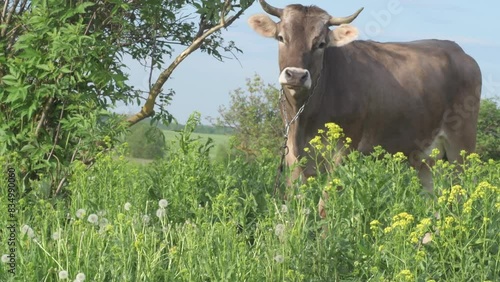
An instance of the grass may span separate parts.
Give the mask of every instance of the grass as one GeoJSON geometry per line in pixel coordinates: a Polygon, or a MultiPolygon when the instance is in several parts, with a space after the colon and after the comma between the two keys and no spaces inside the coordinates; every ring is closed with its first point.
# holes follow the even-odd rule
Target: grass
{"type": "MultiPolygon", "coordinates": [[[[463,173],[458,175],[453,165],[438,161],[433,171],[436,191],[436,198],[424,197],[415,172],[407,166],[401,154],[391,155],[378,148],[370,157],[353,152],[335,171],[295,184],[286,191],[286,200],[272,196],[278,158],[265,156],[250,162],[238,158],[222,162],[211,161],[203,149],[203,143],[188,140],[170,151],[168,158],[141,166],[122,157],[100,155],[92,168],[75,161],[64,197],[45,199],[34,198],[31,193],[18,200],[16,277],[7,274],[8,264],[0,266],[0,281],[60,281],[59,276],[67,271],[70,282],[83,273],[88,281],[500,281],[500,182],[500,162],[482,162],[477,155],[464,156],[463,173]],[[325,219],[319,218],[317,204],[323,190],[329,192],[325,219]]],[[[8,222],[7,213],[0,213],[1,223],[8,222]]],[[[6,250],[6,241],[2,234],[1,250],[6,250]]],[[[2,205],[8,201],[3,193],[0,197],[2,205]]],[[[44,181],[34,182],[42,188],[44,181]]]]}

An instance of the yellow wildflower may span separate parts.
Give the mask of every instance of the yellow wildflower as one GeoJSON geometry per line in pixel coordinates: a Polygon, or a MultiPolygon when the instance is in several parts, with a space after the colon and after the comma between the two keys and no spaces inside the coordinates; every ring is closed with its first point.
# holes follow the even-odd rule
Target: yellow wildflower
{"type": "Polygon", "coordinates": [[[414,218],[412,215],[405,212],[403,212],[393,217],[392,221],[393,221],[392,225],[391,225],[393,228],[398,227],[405,227],[413,222],[414,218]]]}
{"type": "Polygon", "coordinates": [[[436,148],[434,148],[431,152],[430,156],[431,158],[435,158],[439,156],[440,152],[440,150],[436,148]]]}
{"type": "Polygon", "coordinates": [[[418,237],[417,232],[411,232],[410,235],[410,242],[413,244],[415,244],[419,242],[419,238],[418,237]]]}
{"type": "Polygon", "coordinates": [[[448,203],[450,203],[450,205],[453,201],[458,199],[460,195],[461,196],[463,196],[467,193],[466,192],[460,185],[456,185],[451,188],[451,191],[448,198],[448,203]]]}
{"type": "Polygon", "coordinates": [[[402,161],[406,160],[406,156],[401,152],[398,152],[394,154],[393,157],[395,161],[402,161]]]}
{"type": "Polygon", "coordinates": [[[476,153],[470,153],[472,154],[468,155],[466,159],[470,161],[474,161],[480,163],[482,162],[478,154],[476,153]]]}
{"type": "Polygon", "coordinates": [[[405,269],[400,272],[400,273],[396,275],[396,278],[398,278],[402,280],[403,281],[413,281],[414,279],[413,275],[410,270],[406,269],[405,269]]]}
{"type": "Polygon", "coordinates": [[[418,250],[415,257],[417,261],[423,261],[425,258],[425,252],[423,250],[419,250],[419,252],[418,250]]]}
{"type": "Polygon", "coordinates": [[[370,222],[370,230],[373,232],[371,233],[375,233],[381,228],[382,224],[377,220],[374,220],[370,222]]]}

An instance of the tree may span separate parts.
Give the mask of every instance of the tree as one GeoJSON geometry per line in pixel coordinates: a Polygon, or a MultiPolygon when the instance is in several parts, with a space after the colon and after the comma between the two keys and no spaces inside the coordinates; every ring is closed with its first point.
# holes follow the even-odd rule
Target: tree
{"type": "Polygon", "coordinates": [[[243,152],[248,156],[257,156],[264,152],[278,153],[283,140],[283,123],[279,114],[279,90],[270,84],[265,84],[257,74],[252,79],[248,79],[246,85],[246,90],[239,88],[233,91],[230,95],[230,102],[229,107],[221,106],[219,109],[220,117],[216,119],[215,124],[222,126],[230,127],[234,129],[233,146],[237,149],[243,152]]]}
{"type": "Polygon", "coordinates": [[[234,22],[253,1],[247,0],[144,0],[98,0],[93,2],[56,0],[7,0],[0,3],[3,8],[0,17],[0,158],[17,167],[18,172],[27,185],[33,180],[39,180],[41,174],[47,176],[54,193],[60,191],[70,171],[70,164],[77,159],[89,165],[98,150],[103,150],[102,143],[105,137],[109,146],[118,141],[127,127],[154,113],[153,108],[157,103],[160,110],[154,118],[162,118],[167,121],[173,120],[166,108],[174,90],[162,92],[162,87],[174,70],[186,56],[198,49],[220,60],[224,59],[225,52],[240,52],[233,42],[224,42],[220,31],[234,22]],[[176,46],[187,48],[162,73],[147,91],[149,95],[141,112],[126,121],[124,117],[108,113],[110,108],[120,101],[127,104],[136,101],[140,103],[143,91],[127,85],[127,77],[123,70],[123,57],[128,55],[152,68],[163,68],[166,59],[170,59],[176,46]]]}
{"type": "Polygon", "coordinates": [[[500,160],[500,106],[492,99],[483,99],[481,102],[478,124],[477,143],[476,150],[481,157],[485,160],[491,159],[500,160]]]}

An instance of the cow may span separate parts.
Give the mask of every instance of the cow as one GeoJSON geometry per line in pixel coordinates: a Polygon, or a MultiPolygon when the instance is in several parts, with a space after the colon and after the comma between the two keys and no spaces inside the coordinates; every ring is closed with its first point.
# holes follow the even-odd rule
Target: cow
{"type": "MultiPolygon", "coordinates": [[[[352,139],[351,147],[363,153],[369,153],[377,146],[381,146],[390,153],[402,152],[407,156],[411,165],[417,169],[422,185],[432,193],[432,179],[429,167],[423,163],[423,159],[430,160],[429,155],[433,149],[440,149],[438,157],[452,162],[461,160],[460,151],[473,152],[475,148],[477,123],[481,92],[482,76],[478,64],[455,42],[443,40],[423,40],[408,42],[381,43],[373,41],[357,40],[358,30],[350,24],[364,8],[347,17],[334,17],[317,6],[289,5],[284,8],[278,8],[270,5],[264,0],[259,0],[264,12],[280,19],[276,24],[267,14],[252,15],[247,22],[258,34],[278,40],[280,79],[283,98],[281,114],[284,121],[290,123],[287,145],[289,151],[286,157],[287,166],[291,166],[308,156],[304,148],[310,147],[309,142],[326,123],[332,122],[341,126],[346,136],[352,139]],[[339,26],[331,31],[331,26],[339,26]]],[[[315,176],[316,169],[310,160],[292,170],[291,178],[315,176]]]]}

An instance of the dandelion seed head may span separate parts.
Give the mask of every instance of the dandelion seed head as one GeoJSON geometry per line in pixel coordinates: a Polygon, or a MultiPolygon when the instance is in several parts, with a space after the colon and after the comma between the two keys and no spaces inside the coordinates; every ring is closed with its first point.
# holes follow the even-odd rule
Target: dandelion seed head
{"type": "Polygon", "coordinates": [[[99,221],[99,227],[106,227],[109,223],[109,221],[105,218],[100,218],[99,221]]]}
{"type": "Polygon", "coordinates": [[[306,216],[310,214],[310,209],[308,208],[307,208],[303,209],[304,216],[305,214],[306,216]]]}
{"type": "Polygon", "coordinates": [[[159,200],[159,207],[162,208],[166,208],[168,205],[168,201],[166,199],[163,199],[159,200]]]}
{"type": "Polygon", "coordinates": [[[62,279],[67,279],[68,277],[69,276],[67,271],[65,270],[63,270],[58,273],[59,279],[64,280],[62,279]]]}
{"type": "Polygon", "coordinates": [[[61,230],[54,232],[51,236],[52,239],[57,241],[58,240],[61,238],[61,230]]]}
{"type": "Polygon", "coordinates": [[[150,217],[147,215],[143,215],[142,219],[143,223],[148,224],[150,220],[150,217]]]}
{"type": "Polygon", "coordinates": [[[124,204],[124,208],[127,212],[128,211],[130,210],[132,206],[131,203],[127,202],[124,204]]]}
{"type": "Polygon", "coordinates": [[[284,262],[284,258],[283,256],[278,254],[278,256],[277,254],[274,258],[275,261],[279,263],[283,263],[284,262]]]}
{"type": "Polygon", "coordinates": [[[158,210],[157,208],[156,215],[157,217],[161,219],[162,218],[166,216],[166,210],[163,208],[159,208],[158,210]]]}
{"type": "Polygon", "coordinates": [[[27,235],[30,238],[34,238],[35,236],[35,234],[32,228],[26,224],[21,227],[21,232],[23,235],[27,235]]]}
{"type": "Polygon", "coordinates": [[[93,224],[98,224],[98,216],[95,214],[90,214],[87,219],[88,221],[89,222],[93,224]]]}
{"type": "Polygon", "coordinates": [[[7,254],[3,254],[1,257],[1,261],[4,263],[8,263],[9,261],[9,256],[7,254]]]}
{"type": "Polygon", "coordinates": [[[81,282],[83,282],[86,278],[85,274],[83,273],[79,273],[76,275],[76,279],[74,280],[81,282]]]}
{"type": "Polygon", "coordinates": [[[84,209],[78,209],[76,212],[76,217],[80,219],[83,219],[86,213],[86,210],[84,209]]]}
{"type": "Polygon", "coordinates": [[[281,208],[281,212],[283,213],[287,213],[288,211],[288,207],[286,205],[282,205],[281,208]]]}
{"type": "Polygon", "coordinates": [[[280,237],[284,234],[285,226],[284,224],[277,224],[275,227],[275,235],[279,237],[280,237]]]}

